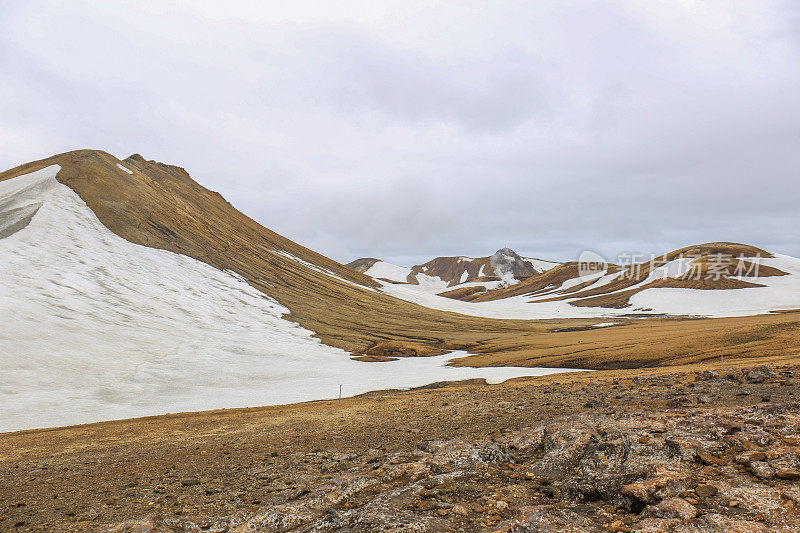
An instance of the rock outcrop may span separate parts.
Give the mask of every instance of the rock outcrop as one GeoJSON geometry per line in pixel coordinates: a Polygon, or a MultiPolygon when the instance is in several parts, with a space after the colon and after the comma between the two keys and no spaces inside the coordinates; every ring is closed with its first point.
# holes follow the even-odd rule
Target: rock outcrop
{"type": "MultiPolygon", "coordinates": [[[[420,442],[414,451],[386,454],[379,451],[342,459],[350,467],[311,490],[287,490],[284,503],[265,507],[253,515],[189,520],[178,517],[155,517],[108,525],[103,532],[217,531],[280,532],[408,531],[441,532],[463,530],[502,533],[583,532],[791,532],[800,529],[800,443],[800,404],[763,402],[747,408],[671,409],[663,412],[603,410],[588,410],[576,415],[553,419],[524,429],[473,442],[458,439],[420,442]]],[[[729,376],[718,373],[696,374],[698,382],[727,382],[729,376]]],[[[762,378],[769,368],[733,373],[744,380],[762,378]]]]}

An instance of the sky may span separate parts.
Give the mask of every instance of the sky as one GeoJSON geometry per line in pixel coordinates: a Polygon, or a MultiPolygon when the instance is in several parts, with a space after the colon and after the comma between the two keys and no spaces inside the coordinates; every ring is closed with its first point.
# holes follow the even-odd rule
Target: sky
{"type": "Polygon", "coordinates": [[[185,167],[197,182],[222,193],[232,204],[267,227],[342,262],[367,255],[410,266],[440,255],[485,256],[506,245],[524,256],[573,261],[583,249],[594,250],[613,260],[620,253],[660,253],[698,242],[737,241],[800,257],[800,1],[657,0],[501,2],[437,1],[367,2],[107,2],[4,0],[0,5],[0,165],[3,169],[68,150],[95,147],[123,158],[133,153],[185,167]]]}

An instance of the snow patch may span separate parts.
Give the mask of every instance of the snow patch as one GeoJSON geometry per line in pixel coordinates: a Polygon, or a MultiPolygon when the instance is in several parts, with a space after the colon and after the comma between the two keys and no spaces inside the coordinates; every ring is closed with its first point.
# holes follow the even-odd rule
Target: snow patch
{"type": "MultiPolygon", "coordinates": [[[[775,267],[789,274],[785,276],[760,277],[750,280],[766,286],[752,288],[707,290],[682,288],[648,288],[630,297],[631,305],[622,309],[572,306],[568,303],[581,297],[547,302],[542,300],[585,281],[579,278],[570,279],[546,292],[533,296],[517,296],[485,302],[466,302],[445,297],[410,286],[384,285],[381,290],[393,296],[434,309],[481,317],[511,319],[584,318],[609,318],[636,312],[643,314],[660,314],[715,317],[747,316],[767,313],[780,310],[800,308],[800,259],[778,254],[773,258],[761,259],[762,265],[775,267]]],[[[687,260],[675,260],[653,270],[646,279],[632,286],[605,294],[612,294],[643,286],[665,275],[675,277],[687,272],[690,267],[687,260]]],[[[596,278],[591,288],[604,286],[620,276],[620,272],[609,274],[604,271],[592,275],[596,278]]]]}
{"type": "Polygon", "coordinates": [[[235,275],[182,255],[129,243],[107,229],[74,191],[54,179],[60,167],[51,166],[36,172],[0,182],[0,212],[41,204],[25,227],[0,240],[0,367],[4,376],[0,383],[0,432],[175,412],[288,403],[337,397],[340,384],[346,396],[378,389],[414,387],[437,381],[484,377],[496,382],[519,376],[547,374],[558,370],[529,368],[492,368],[478,369],[444,366],[457,353],[429,358],[411,358],[388,363],[365,363],[351,360],[344,351],[321,344],[310,331],[281,318],[288,310],[235,275]]]}
{"type": "Polygon", "coordinates": [[[374,278],[382,278],[405,283],[408,277],[411,273],[411,268],[399,266],[382,261],[378,261],[369,268],[364,273],[374,278]]]}
{"type": "Polygon", "coordinates": [[[133,171],[129,169],[120,163],[117,163],[117,167],[129,174],[133,174],[133,171]]]}

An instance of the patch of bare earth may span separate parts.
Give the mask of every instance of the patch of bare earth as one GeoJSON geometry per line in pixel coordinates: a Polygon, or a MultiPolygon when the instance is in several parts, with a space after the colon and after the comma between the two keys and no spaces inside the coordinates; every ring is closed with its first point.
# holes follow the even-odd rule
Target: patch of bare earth
{"type": "Polygon", "coordinates": [[[0,531],[18,531],[500,531],[797,531],[799,502],[800,366],[772,365],[711,371],[711,366],[578,373],[527,379],[491,386],[473,382],[401,392],[389,391],[348,399],[283,406],[172,415],[0,435],[0,531]]]}

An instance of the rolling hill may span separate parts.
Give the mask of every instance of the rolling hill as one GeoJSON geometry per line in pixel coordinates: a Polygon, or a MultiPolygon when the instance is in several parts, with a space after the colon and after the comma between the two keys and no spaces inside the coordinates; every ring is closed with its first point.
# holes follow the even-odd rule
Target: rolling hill
{"type": "Polygon", "coordinates": [[[476,259],[449,257],[436,258],[425,265],[448,265],[438,270],[415,267],[407,269],[373,259],[359,259],[348,265],[382,283],[386,291],[400,298],[433,308],[486,317],[531,318],[610,316],[654,316],[659,315],[721,317],[754,315],[797,308],[800,303],[800,260],[739,243],[719,242],[689,246],[653,257],[645,262],[633,262],[623,265],[608,263],[600,265],[576,262],[552,263],[548,268],[502,281],[497,277],[467,275],[466,265],[489,263],[487,258],[476,259]],[[441,297],[453,300],[483,305],[466,305],[447,301],[441,297]],[[406,281],[399,281],[406,274],[406,281]]]}
{"type": "Polygon", "coordinates": [[[497,380],[541,372],[533,367],[574,368],[630,368],[738,355],[784,353],[797,336],[797,314],[766,312],[799,308],[797,260],[736,244],[701,245],[694,261],[704,273],[711,270],[708,258],[721,250],[743,252],[745,256],[711,284],[689,279],[681,268],[673,272],[677,254],[667,254],[664,265],[623,278],[626,267],[611,265],[586,277],[575,263],[554,264],[521,257],[507,248],[484,258],[440,258],[407,270],[370,260],[347,267],[269,230],[236,210],[219,194],[197,184],[184,169],[134,155],[122,160],[100,150],[79,150],[22,165],[0,174],[0,252],[5,268],[1,277],[0,356],[6,378],[0,388],[4,410],[3,430],[177,411],[264,404],[335,397],[341,384],[346,395],[382,388],[411,387],[444,379],[480,377],[497,380]],[[759,275],[739,275],[737,269],[763,253],[766,258],[759,275]],[[721,319],[680,318],[699,314],[732,316],[721,319]],[[662,279],[656,277],[658,267],[671,273],[662,279]]]}

